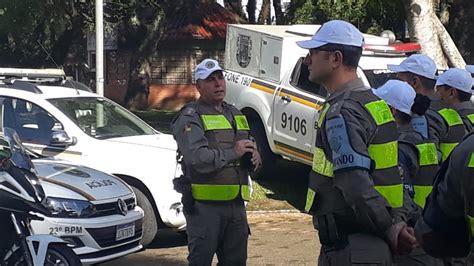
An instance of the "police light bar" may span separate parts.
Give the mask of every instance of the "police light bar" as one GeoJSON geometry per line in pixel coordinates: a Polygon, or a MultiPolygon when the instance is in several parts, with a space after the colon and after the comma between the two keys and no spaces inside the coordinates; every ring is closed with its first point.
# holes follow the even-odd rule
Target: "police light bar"
{"type": "Polygon", "coordinates": [[[365,51],[369,51],[377,53],[383,53],[402,54],[416,52],[421,50],[421,45],[418,43],[394,43],[396,44],[382,45],[378,45],[366,44],[364,45],[364,49],[365,51]]]}
{"type": "Polygon", "coordinates": [[[65,74],[63,70],[61,69],[30,69],[10,68],[0,68],[0,77],[4,77],[31,78],[61,78],[65,79],[65,74]]]}

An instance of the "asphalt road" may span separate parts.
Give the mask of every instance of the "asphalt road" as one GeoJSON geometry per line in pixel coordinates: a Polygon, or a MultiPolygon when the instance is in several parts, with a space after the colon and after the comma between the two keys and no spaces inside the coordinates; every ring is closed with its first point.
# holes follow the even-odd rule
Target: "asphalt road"
{"type": "MultiPolygon", "coordinates": [[[[312,225],[311,216],[300,213],[294,213],[250,212],[248,216],[252,234],[249,240],[248,255],[247,265],[315,265],[319,254],[320,245],[317,239],[317,235],[312,225]]],[[[101,265],[106,266],[159,265],[187,265],[187,254],[186,237],[182,234],[167,230],[163,230],[158,237],[147,250],[118,259],[101,265]]],[[[214,258],[213,265],[216,265],[218,259],[214,258]]]]}

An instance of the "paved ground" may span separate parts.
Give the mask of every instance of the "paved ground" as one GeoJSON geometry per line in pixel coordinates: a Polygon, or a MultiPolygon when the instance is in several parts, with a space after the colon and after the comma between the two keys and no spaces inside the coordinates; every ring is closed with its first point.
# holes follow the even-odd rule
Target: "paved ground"
{"type": "MultiPolygon", "coordinates": [[[[249,241],[249,252],[248,265],[315,265],[317,260],[320,246],[309,215],[298,213],[257,213],[251,212],[248,216],[252,234],[249,241]]],[[[146,251],[131,255],[102,265],[107,266],[156,265],[187,265],[186,259],[187,253],[186,241],[184,236],[173,232],[163,231],[158,239],[146,251]]],[[[213,263],[216,264],[216,258],[213,263]]]]}

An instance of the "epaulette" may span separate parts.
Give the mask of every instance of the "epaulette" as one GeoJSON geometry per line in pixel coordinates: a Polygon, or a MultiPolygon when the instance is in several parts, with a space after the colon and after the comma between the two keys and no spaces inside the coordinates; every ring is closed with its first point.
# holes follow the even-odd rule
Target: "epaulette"
{"type": "Polygon", "coordinates": [[[189,116],[193,117],[195,115],[196,111],[196,103],[194,102],[192,102],[185,105],[178,111],[173,119],[172,118],[171,124],[174,124],[179,117],[181,117],[181,115],[189,116]]]}

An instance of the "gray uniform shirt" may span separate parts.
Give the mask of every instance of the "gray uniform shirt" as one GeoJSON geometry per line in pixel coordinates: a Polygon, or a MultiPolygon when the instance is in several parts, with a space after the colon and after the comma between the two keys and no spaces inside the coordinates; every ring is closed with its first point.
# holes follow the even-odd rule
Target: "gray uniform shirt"
{"type": "MultiPolygon", "coordinates": [[[[353,210],[358,222],[372,232],[381,235],[392,225],[392,218],[391,214],[388,210],[389,206],[385,198],[375,190],[373,181],[369,174],[368,170],[358,169],[350,169],[352,170],[334,172],[334,184],[342,193],[347,203],[353,210]]],[[[361,108],[356,102],[342,100],[343,94],[349,91],[365,91],[370,89],[365,86],[362,80],[357,79],[343,85],[341,89],[328,97],[327,101],[331,106],[326,115],[326,121],[336,116],[342,116],[346,123],[348,136],[353,149],[360,154],[369,157],[368,146],[377,129],[375,124],[372,119],[371,115],[367,112],[361,112],[361,108]]],[[[325,130],[321,130],[322,138],[322,147],[330,149],[330,144],[325,130]]]]}
{"type": "MultiPolygon", "coordinates": [[[[222,168],[228,164],[233,162],[239,159],[232,148],[226,149],[211,149],[205,134],[203,125],[200,117],[195,108],[191,104],[187,104],[172,122],[171,127],[173,135],[177,142],[179,150],[182,154],[186,165],[191,167],[196,171],[200,173],[210,173],[222,168]]],[[[222,114],[230,121],[234,120],[231,110],[232,106],[224,102],[222,114]]]]}

